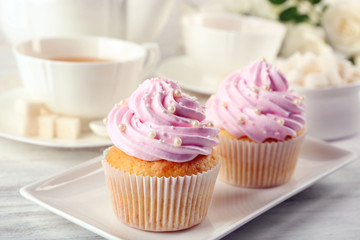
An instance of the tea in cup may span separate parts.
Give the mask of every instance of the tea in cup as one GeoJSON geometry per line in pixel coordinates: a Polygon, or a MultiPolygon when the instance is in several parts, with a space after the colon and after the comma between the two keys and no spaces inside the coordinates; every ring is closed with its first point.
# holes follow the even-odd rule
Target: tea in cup
{"type": "Polygon", "coordinates": [[[100,118],[106,115],[114,103],[128,97],[141,81],[144,75],[154,69],[159,60],[159,49],[157,44],[153,43],[142,44],[142,45],[116,39],[97,37],[65,37],[63,38],[49,38],[35,39],[19,43],[13,49],[18,65],[23,85],[29,95],[42,101],[53,112],[64,115],[76,116],[85,119],[93,119],[100,118]]]}

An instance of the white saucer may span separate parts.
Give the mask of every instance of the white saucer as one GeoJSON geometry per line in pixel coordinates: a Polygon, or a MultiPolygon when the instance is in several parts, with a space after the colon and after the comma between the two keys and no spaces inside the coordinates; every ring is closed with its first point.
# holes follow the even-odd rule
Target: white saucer
{"type": "Polygon", "coordinates": [[[211,95],[217,91],[218,83],[220,83],[222,79],[207,79],[204,75],[200,70],[196,68],[196,64],[190,59],[186,56],[178,56],[176,57],[170,58],[162,62],[160,66],[157,71],[157,73],[159,76],[168,78],[172,80],[177,80],[182,88],[195,92],[207,95],[211,95]]]}
{"type": "Polygon", "coordinates": [[[17,118],[13,110],[14,101],[22,97],[26,96],[25,89],[15,89],[0,94],[0,137],[8,138],[13,140],[27,143],[44,146],[64,148],[80,148],[95,147],[108,146],[112,144],[110,139],[97,136],[91,132],[87,132],[82,134],[80,138],[72,140],[60,139],[46,139],[35,137],[27,137],[19,135],[16,130],[16,126],[13,120],[17,118]]]}
{"type": "Polygon", "coordinates": [[[217,180],[211,205],[206,218],[202,223],[192,228],[183,231],[158,233],[152,232],[147,232],[131,228],[118,221],[112,210],[109,193],[106,185],[104,173],[101,164],[101,156],[81,164],[64,172],[24,187],[19,191],[24,197],[73,222],[89,230],[106,238],[115,240],[124,239],[132,240],[141,239],[168,240],[196,239],[200,240],[219,239],[245,224],[256,217],[310,186],[319,180],[358,158],[356,154],[347,150],[310,138],[306,138],[294,175],[288,183],[277,187],[262,189],[248,189],[235,187],[217,180]]]}

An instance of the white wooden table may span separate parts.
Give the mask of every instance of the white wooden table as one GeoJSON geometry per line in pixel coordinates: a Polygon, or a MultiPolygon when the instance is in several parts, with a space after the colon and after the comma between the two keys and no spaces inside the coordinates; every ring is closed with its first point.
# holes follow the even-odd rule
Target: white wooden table
{"type": "MultiPolygon", "coordinates": [[[[97,156],[101,154],[104,148],[72,149],[59,149],[32,145],[0,138],[0,239],[103,239],[103,238],[68,221],[23,198],[19,193],[19,189],[26,185],[55,174],[97,156]]],[[[309,188],[263,214],[229,235],[224,239],[251,239],[266,240],[270,239],[285,240],[290,239],[294,240],[311,239],[325,240],[338,239],[356,240],[360,239],[360,159],[318,182],[309,188]]],[[[360,134],[351,138],[333,142],[332,144],[355,151],[360,155],[360,134]]],[[[11,71],[0,77],[0,94],[20,84],[11,71]]],[[[8,69],[14,66],[8,56],[0,54],[0,70],[8,69]]]]}

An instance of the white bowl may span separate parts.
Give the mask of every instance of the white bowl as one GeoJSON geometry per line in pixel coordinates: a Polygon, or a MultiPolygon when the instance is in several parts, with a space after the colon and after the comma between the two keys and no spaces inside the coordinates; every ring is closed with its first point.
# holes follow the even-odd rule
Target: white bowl
{"type": "Polygon", "coordinates": [[[331,140],[348,137],[357,133],[360,125],[359,121],[360,117],[359,91],[360,83],[356,83],[347,86],[322,89],[311,89],[298,87],[294,87],[296,92],[305,96],[306,115],[306,119],[308,127],[308,135],[325,140],[331,140]]]}

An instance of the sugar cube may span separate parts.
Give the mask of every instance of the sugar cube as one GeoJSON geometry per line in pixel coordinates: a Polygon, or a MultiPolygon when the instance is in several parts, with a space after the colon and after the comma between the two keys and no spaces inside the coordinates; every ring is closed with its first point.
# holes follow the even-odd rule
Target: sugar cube
{"type": "Polygon", "coordinates": [[[81,122],[79,118],[73,117],[60,117],[56,119],[56,137],[61,138],[71,139],[75,139],[79,137],[80,136],[81,128],[81,122]]]}
{"type": "Polygon", "coordinates": [[[22,116],[34,117],[39,116],[42,108],[42,104],[40,101],[27,99],[16,99],[14,105],[14,109],[15,113],[22,116]]]}
{"type": "Polygon", "coordinates": [[[43,115],[38,117],[38,136],[42,138],[54,138],[55,136],[55,131],[57,115],[43,115]]]}
{"type": "Polygon", "coordinates": [[[38,122],[37,117],[22,116],[18,116],[17,123],[18,121],[18,133],[22,136],[37,136],[38,132],[38,122]]]}

